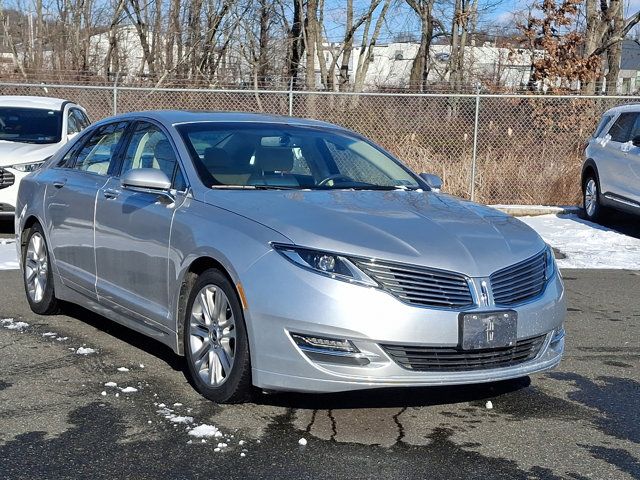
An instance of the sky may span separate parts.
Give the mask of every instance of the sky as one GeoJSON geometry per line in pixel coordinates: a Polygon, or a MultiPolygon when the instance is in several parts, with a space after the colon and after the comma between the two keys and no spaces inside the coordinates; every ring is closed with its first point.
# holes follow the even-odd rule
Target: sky
{"type": "MultiPolygon", "coordinates": [[[[513,25],[514,13],[525,9],[534,0],[478,0],[481,10],[480,29],[496,30],[496,27],[513,25]]],[[[393,41],[397,34],[407,32],[416,35],[420,34],[420,25],[415,15],[406,2],[399,2],[399,5],[391,8],[387,16],[387,20],[379,39],[378,44],[393,41]]],[[[325,0],[325,15],[326,33],[329,41],[340,41],[344,33],[344,0],[325,0]]],[[[449,28],[451,6],[454,0],[436,0],[437,4],[442,5],[437,10],[436,16],[446,19],[445,26],[449,28]]],[[[626,17],[640,10],[640,0],[625,0],[626,17]]],[[[370,3],[370,0],[353,0],[356,12],[366,9],[370,3]]]]}

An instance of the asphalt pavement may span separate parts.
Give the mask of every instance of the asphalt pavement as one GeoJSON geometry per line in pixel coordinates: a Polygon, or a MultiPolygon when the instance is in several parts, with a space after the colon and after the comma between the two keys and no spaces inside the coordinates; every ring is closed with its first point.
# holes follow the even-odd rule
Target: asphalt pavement
{"type": "Polygon", "coordinates": [[[564,271],[569,304],[567,353],[558,370],[511,382],[475,386],[380,390],[331,395],[259,394],[252,404],[220,406],[202,399],[184,379],[181,360],[163,346],[86,310],[73,308],[65,315],[42,317],[29,312],[18,271],[0,271],[0,318],[29,323],[22,331],[0,327],[0,479],[116,478],[215,479],[238,478],[388,478],[627,479],[640,477],[640,271],[564,271]],[[203,424],[215,425],[224,436],[203,441],[188,434],[187,427],[203,424]],[[88,355],[75,354],[79,346],[96,350],[88,355]],[[125,394],[124,387],[134,387],[138,391],[125,394]],[[108,381],[117,383],[117,387],[104,386],[108,381]]]}

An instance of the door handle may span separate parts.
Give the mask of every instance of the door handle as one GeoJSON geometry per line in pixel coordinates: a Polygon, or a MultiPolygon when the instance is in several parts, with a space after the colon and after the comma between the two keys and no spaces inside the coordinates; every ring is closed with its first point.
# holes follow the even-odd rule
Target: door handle
{"type": "Polygon", "coordinates": [[[53,182],[53,186],[57,189],[63,188],[66,183],[66,179],[62,180],[53,182]]]}
{"type": "Polygon", "coordinates": [[[108,199],[113,199],[117,198],[120,193],[120,191],[113,189],[107,189],[103,191],[103,196],[108,199]]]}

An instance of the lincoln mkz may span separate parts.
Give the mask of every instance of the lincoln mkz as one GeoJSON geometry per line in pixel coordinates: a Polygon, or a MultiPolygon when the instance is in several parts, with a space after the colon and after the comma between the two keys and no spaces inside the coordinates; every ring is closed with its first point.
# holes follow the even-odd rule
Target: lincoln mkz
{"type": "Polygon", "coordinates": [[[438,192],[441,182],[433,175],[417,175],[384,150],[356,133],[325,122],[254,114],[162,111],[125,114],[93,124],[21,182],[16,211],[16,229],[27,298],[34,313],[55,313],[63,302],[75,303],[168,345],[185,360],[185,372],[202,395],[217,402],[246,401],[253,389],[330,392],[383,387],[406,387],[482,383],[522,377],[557,366],[563,353],[566,308],[563,283],[550,248],[525,223],[492,209],[438,192]]]}

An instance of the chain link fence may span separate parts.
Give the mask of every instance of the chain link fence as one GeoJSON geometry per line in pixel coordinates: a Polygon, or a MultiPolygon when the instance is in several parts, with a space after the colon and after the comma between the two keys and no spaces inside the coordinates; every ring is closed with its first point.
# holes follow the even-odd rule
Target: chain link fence
{"type": "Polygon", "coordinates": [[[593,130],[603,112],[616,105],[638,101],[632,97],[541,96],[536,95],[432,94],[337,93],[329,92],[175,89],[153,89],[128,87],[16,84],[0,84],[0,95],[29,95],[65,98],[84,105],[93,121],[118,113],[141,110],[168,109],[246,111],[314,118],[338,124],[357,131],[390,151],[416,171],[434,173],[442,176],[447,193],[489,204],[535,204],[558,205],[579,203],[582,146],[593,130]]]}

